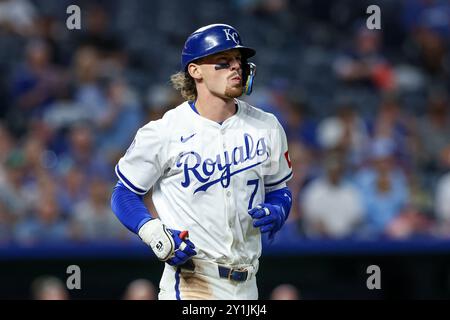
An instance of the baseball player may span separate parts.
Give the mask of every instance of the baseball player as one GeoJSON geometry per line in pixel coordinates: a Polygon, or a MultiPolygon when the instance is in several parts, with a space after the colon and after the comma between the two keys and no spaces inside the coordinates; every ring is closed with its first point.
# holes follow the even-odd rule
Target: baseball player
{"type": "Polygon", "coordinates": [[[227,24],[213,24],[198,29],[188,37],[182,52],[181,63],[182,70],[170,78],[174,86],[187,101],[167,112],[160,120],[152,121],[139,129],[133,142],[115,168],[119,180],[113,192],[111,203],[114,213],[127,228],[138,235],[151,248],[158,259],[166,263],[160,284],[159,299],[258,299],[256,277],[261,249],[261,235],[267,233],[270,239],[281,228],[288,217],[291,206],[291,193],[285,184],[292,176],[285,133],[276,117],[237,99],[243,94],[251,94],[256,66],[248,61],[256,51],[243,45],[238,30],[227,24]],[[153,187],[152,199],[159,218],[153,218],[141,199],[153,187]]]}

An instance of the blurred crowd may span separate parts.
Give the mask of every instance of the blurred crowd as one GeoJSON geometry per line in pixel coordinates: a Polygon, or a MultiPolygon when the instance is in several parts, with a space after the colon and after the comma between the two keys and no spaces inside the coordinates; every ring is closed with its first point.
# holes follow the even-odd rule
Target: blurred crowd
{"type": "MultiPolygon", "coordinates": [[[[55,276],[49,275],[41,275],[32,281],[30,289],[30,298],[34,300],[68,300],[75,299],[62,280],[55,276]]],[[[127,283],[121,294],[113,299],[130,300],[157,300],[158,292],[155,286],[150,280],[143,278],[138,278],[127,283]]],[[[281,283],[273,288],[268,297],[262,297],[263,299],[278,300],[301,300],[302,297],[298,288],[292,284],[286,283],[281,283]]]]}
{"type": "MultiPolygon", "coordinates": [[[[71,292],[63,281],[57,277],[52,275],[41,275],[32,281],[30,289],[30,298],[34,300],[69,300],[74,298],[71,294],[71,292]]],[[[129,300],[157,300],[157,292],[153,283],[147,279],[139,278],[128,283],[120,296],[116,297],[116,299],[129,300]]]]}
{"type": "MultiPolygon", "coordinates": [[[[137,129],[183,101],[168,85],[169,75],[177,71],[183,42],[188,34],[200,26],[218,21],[232,24],[238,28],[246,44],[257,49],[258,74],[253,95],[243,98],[258,107],[275,114],[286,130],[294,176],[289,183],[295,201],[288,221],[278,237],[339,238],[401,238],[417,236],[450,237],[450,60],[450,1],[444,0],[381,1],[382,30],[367,30],[365,23],[367,2],[362,1],[357,5],[344,0],[326,2],[275,0],[196,1],[206,10],[197,11],[191,2],[175,1],[130,2],[122,1],[75,1],[82,11],[81,30],[68,30],[65,26],[67,1],[0,0],[0,244],[18,243],[28,245],[43,242],[113,240],[132,241],[136,238],[120,224],[110,209],[110,193],[116,182],[113,168],[132,140],[137,129]]],[[[152,207],[150,197],[146,195],[147,204],[152,207]]]]}

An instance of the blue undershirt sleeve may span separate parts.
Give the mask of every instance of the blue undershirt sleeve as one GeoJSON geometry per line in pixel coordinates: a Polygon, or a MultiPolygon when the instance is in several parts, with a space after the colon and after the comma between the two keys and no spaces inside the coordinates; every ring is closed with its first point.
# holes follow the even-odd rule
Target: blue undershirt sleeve
{"type": "Polygon", "coordinates": [[[137,234],[142,225],[152,219],[151,214],[143,202],[143,197],[131,191],[119,181],[114,188],[111,198],[111,208],[114,213],[121,222],[124,225],[131,231],[137,234]]]}

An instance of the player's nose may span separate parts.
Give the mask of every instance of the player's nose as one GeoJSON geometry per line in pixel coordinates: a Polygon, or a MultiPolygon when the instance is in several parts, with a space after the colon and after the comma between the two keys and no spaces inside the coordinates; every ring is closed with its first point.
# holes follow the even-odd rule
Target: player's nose
{"type": "Polygon", "coordinates": [[[239,70],[241,67],[241,63],[240,59],[234,58],[232,59],[231,59],[229,63],[230,63],[230,67],[232,71],[237,70],[239,70]]]}

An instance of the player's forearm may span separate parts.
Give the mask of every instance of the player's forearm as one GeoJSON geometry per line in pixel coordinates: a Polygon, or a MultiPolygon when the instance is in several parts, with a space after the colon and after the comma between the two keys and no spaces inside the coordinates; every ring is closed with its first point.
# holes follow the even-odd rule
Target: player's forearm
{"type": "Polygon", "coordinates": [[[271,203],[269,204],[281,206],[284,210],[285,216],[285,220],[287,220],[289,215],[292,204],[292,195],[290,190],[287,187],[280,189],[267,193],[265,197],[265,203],[271,203]]]}
{"type": "Polygon", "coordinates": [[[137,234],[141,226],[147,222],[152,219],[151,213],[149,211],[146,207],[141,196],[138,195],[128,189],[119,181],[114,188],[111,199],[111,207],[113,211],[119,220],[131,231],[137,234]]]}

